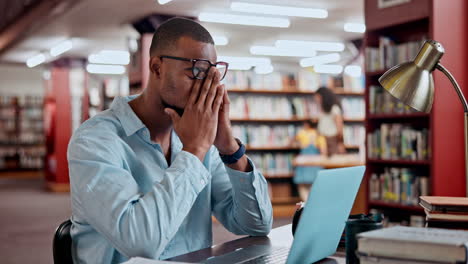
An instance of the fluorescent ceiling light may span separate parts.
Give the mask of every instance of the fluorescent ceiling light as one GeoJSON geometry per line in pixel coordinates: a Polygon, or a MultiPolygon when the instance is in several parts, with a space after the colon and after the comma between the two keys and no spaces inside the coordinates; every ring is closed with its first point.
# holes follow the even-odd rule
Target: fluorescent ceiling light
{"type": "Polygon", "coordinates": [[[289,19],[285,18],[279,18],[256,16],[240,15],[236,15],[224,13],[216,13],[202,12],[199,16],[199,20],[205,22],[223,23],[227,24],[248,25],[255,26],[274,27],[287,28],[291,25],[289,19]]]}
{"type": "Polygon", "coordinates": [[[234,64],[240,64],[249,65],[250,67],[255,66],[267,65],[271,64],[271,60],[269,58],[253,57],[245,57],[225,56],[219,56],[217,61],[221,61],[228,62],[229,64],[229,69],[231,69],[231,65],[234,64]]]}
{"type": "Polygon", "coordinates": [[[264,65],[255,67],[255,73],[258,74],[268,74],[273,72],[274,70],[273,66],[271,64],[269,65],[264,65]]]}
{"type": "Polygon", "coordinates": [[[158,3],[162,5],[166,4],[172,1],[173,0],[158,0],[158,3]]]}
{"type": "Polygon", "coordinates": [[[73,44],[71,40],[66,40],[51,48],[50,51],[51,56],[56,57],[54,56],[58,56],[72,49],[73,48],[73,44]]]}
{"type": "Polygon", "coordinates": [[[345,23],[344,26],[344,31],[348,32],[363,33],[365,32],[366,28],[365,24],[361,23],[345,23]]]}
{"type": "Polygon", "coordinates": [[[316,54],[315,50],[309,49],[282,49],[272,46],[252,46],[250,49],[250,53],[256,55],[277,56],[301,57],[308,57],[315,56],[316,54]]]}
{"type": "Polygon", "coordinates": [[[212,36],[214,41],[215,45],[222,46],[229,44],[227,43],[229,42],[227,37],[225,36],[217,35],[219,36],[212,36]]]}
{"type": "Polygon", "coordinates": [[[314,70],[318,73],[331,74],[338,74],[342,73],[343,69],[344,68],[340,65],[336,65],[322,64],[323,65],[318,65],[314,66],[314,70]]]}
{"type": "Polygon", "coordinates": [[[125,51],[113,50],[104,50],[96,54],[92,54],[88,57],[88,61],[91,63],[102,64],[109,64],[124,65],[128,65],[130,61],[130,56],[129,52],[125,51]]]}
{"type": "Polygon", "coordinates": [[[125,72],[125,67],[120,65],[108,65],[92,64],[88,64],[86,68],[89,73],[98,74],[124,74],[125,72]]]}
{"type": "Polygon", "coordinates": [[[360,66],[354,65],[349,65],[344,68],[344,72],[348,75],[355,77],[360,77],[362,73],[362,68],[360,66]]]}
{"type": "Polygon", "coordinates": [[[231,10],[243,12],[264,14],[273,15],[294,16],[298,17],[319,18],[328,18],[328,11],[324,9],[305,8],[299,7],[282,6],[272,5],[260,4],[241,2],[231,2],[231,10]]]}
{"type": "Polygon", "coordinates": [[[308,49],[306,48],[312,49],[318,51],[330,51],[339,52],[344,50],[345,46],[343,43],[339,42],[318,42],[308,41],[286,40],[278,40],[275,42],[275,46],[279,48],[286,49],[308,49]]]}
{"type": "Polygon", "coordinates": [[[32,68],[36,66],[45,62],[46,58],[44,54],[40,53],[40,54],[34,56],[28,59],[26,63],[29,68],[32,68]]]}
{"type": "Polygon", "coordinates": [[[332,53],[330,54],[322,55],[309,58],[301,59],[300,62],[300,66],[303,67],[310,67],[316,65],[338,62],[341,58],[339,53],[332,53]]]}
{"type": "Polygon", "coordinates": [[[231,70],[250,70],[252,67],[252,65],[243,63],[229,63],[229,65],[228,69],[231,70]]]}

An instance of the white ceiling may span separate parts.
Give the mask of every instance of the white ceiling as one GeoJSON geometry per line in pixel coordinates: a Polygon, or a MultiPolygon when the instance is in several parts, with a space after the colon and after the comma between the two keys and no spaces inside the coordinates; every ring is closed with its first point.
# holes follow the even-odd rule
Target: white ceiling
{"type": "MultiPolygon", "coordinates": [[[[54,45],[67,38],[74,38],[74,48],[62,56],[76,56],[85,58],[91,53],[104,49],[127,49],[127,37],[138,37],[138,33],[128,24],[150,14],[165,14],[197,17],[201,11],[218,12],[233,12],[229,10],[231,0],[175,0],[165,5],[159,5],[156,0],[83,0],[71,10],[65,11],[61,17],[48,24],[8,51],[0,57],[0,62],[15,62],[24,63],[26,59],[42,51],[47,51],[54,45]]],[[[299,7],[326,8],[329,12],[329,17],[325,19],[301,18],[291,17],[291,26],[287,28],[275,28],[206,23],[201,23],[213,34],[221,34],[229,36],[229,45],[217,47],[219,55],[249,55],[249,46],[254,45],[274,45],[274,41],[278,39],[288,39],[322,41],[340,41],[360,38],[363,34],[343,32],[343,26],[344,22],[364,22],[363,13],[363,0],[291,0],[287,1],[275,0],[250,0],[249,2],[284,5],[299,7]]],[[[275,58],[273,60],[298,61],[298,58],[275,58]]]]}

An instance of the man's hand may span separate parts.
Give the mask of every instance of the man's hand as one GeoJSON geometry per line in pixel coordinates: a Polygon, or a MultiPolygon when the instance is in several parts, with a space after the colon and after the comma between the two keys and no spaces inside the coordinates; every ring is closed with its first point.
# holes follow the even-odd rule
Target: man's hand
{"type": "Polygon", "coordinates": [[[218,124],[218,128],[214,144],[221,154],[230,155],[237,151],[239,149],[239,145],[235,140],[232,134],[231,123],[230,124],[229,114],[230,102],[227,91],[224,86],[225,85],[221,85],[223,92],[223,102],[220,109],[219,113],[218,124]]]}
{"type": "Polygon", "coordinates": [[[195,80],[190,96],[186,105],[182,116],[180,116],[172,109],[166,108],[165,113],[170,115],[175,130],[183,145],[183,150],[191,153],[195,155],[202,161],[210,147],[212,146],[217,132],[219,112],[223,98],[223,87],[219,85],[219,81],[220,77],[217,69],[213,67],[210,70],[205,80],[195,80]]]}

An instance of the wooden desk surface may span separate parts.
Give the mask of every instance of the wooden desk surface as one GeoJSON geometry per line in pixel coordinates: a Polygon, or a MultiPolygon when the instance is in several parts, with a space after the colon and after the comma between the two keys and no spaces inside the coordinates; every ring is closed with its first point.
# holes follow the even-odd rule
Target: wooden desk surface
{"type": "Polygon", "coordinates": [[[293,166],[318,166],[323,167],[326,169],[338,168],[356,166],[364,165],[365,163],[364,161],[360,160],[359,156],[354,154],[350,155],[349,153],[344,155],[338,155],[330,157],[331,158],[319,155],[300,155],[296,157],[293,161],[293,166]]]}
{"type": "MultiPolygon", "coordinates": [[[[291,231],[291,224],[273,229],[267,237],[245,237],[208,248],[189,253],[169,259],[167,260],[172,261],[195,263],[203,261],[210,257],[223,255],[231,252],[239,248],[244,248],[253,245],[270,245],[273,247],[289,247],[292,245],[293,237],[291,231]]],[[[335,255],[316,263],[337,264],[346,263],[344,253],[337,253],[335,255]]]]}

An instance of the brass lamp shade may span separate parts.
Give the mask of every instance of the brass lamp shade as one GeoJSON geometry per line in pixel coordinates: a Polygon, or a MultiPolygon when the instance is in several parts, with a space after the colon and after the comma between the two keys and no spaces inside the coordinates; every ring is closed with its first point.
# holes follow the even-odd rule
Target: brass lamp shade
{"type": "Polygon", "coordinates": [[[444,49],[438,42],[432,41],[426,41],[413,61],[404,63],[396,66],[384,73],[379,79],[380,85],[394,96],[409,106],[419,111],[429,113],[432,107],[434,95],[434,83],[432,73],[440,59],[444,53],[444,49]]]}

